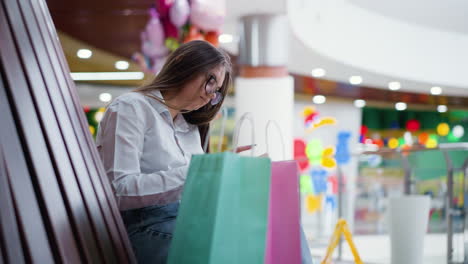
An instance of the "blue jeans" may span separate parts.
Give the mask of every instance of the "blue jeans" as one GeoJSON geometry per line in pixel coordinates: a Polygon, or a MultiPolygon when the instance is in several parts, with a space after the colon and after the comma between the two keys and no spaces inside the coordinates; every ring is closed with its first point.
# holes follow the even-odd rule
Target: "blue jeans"
{"type": "Polygon", "coordinates": [[[127,230],[130,241],[139,264],[165,264],[167,261],[172,236],[174,229],[179,206],[179,202],[161,206],[159,205],[150,206],[142,208],[123,211],[121,213],[123,220],[127,230]]]}

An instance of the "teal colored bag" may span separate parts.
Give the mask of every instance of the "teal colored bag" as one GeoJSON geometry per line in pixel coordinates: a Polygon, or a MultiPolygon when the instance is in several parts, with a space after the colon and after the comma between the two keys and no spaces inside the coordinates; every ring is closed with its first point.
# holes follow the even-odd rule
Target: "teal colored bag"
{"type": "MultiPolygon", "coordinates": [[[[168,260],[168,264],[253,264],[264,263],[265,256],[271,172],[271,162],[269,158],[246,157],[229,152],[215,154],[197,155],[192,157],[179,211],[168,260]]],[[[249,117],[244,114],[235,133],[234,146],[237,146],[238,131],[243,120],[249,117]]],[[[250,117],[251,124],[253,128],[253,121],[250,117]]]]}
{"type": "Polygon", "coordinates": [[[192,158],[173,237],[168,262],[170,264],[213,264],[264,263],[268,214],[268,209],[271,167],[271,161],[267,158],[244,157],[233,153],[219,153],[217,154],[197,155],[192,158]]]}

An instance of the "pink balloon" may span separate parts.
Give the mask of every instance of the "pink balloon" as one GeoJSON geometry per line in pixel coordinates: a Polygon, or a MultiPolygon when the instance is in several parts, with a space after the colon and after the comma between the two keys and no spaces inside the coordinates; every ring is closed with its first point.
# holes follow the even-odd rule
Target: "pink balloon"
{"type": "Polygon", "coordinates": [[[190,21],[199,28],[205,31],[220,31],[221,27],[224,22],[226,11],[226,7],[225,0],[192,0],[191,4],[191,8],[190,21]]]}
{"type": "Polygon", "coordinates": [[[147,32],[141,32],[141,50],[143,54],[147,57],[153,58],[154,57],[160,57],[165,55],[169,52],[168,51],[167,47],[163,46],[156,46],[151,43],[146,36],[147,36],[147,32]]]}
{"type": "Polygon", "coordinates": [[[141,50],[144,55],[148,57],[152,57],[156,56],[156,52],[152,49],[152,45],[148,40],[146,32],[141,32],[140,36],[141,40],[141,50]]]}
{"type": "Polygon", "coordinates": [[[164,42],[165,38],[163,25],[159,19],[157,11],[153,8],[151,8],[150,11],[151,18],[147,24],[145,30],[141,35],[142,47],[142,52],[146,55],[150,57],[160,57],[165,55],[168,53],[168,49],[165,47],[164,42]]]}
{"type": "Polygon", "coordinates": [[[161,22],[163,26],[166,39],[167,38],[173,38],[178,39],[179,32],[177,27],[167,18],[163,19],[162,18],[161,22]]]}
{"type": "Polygon", "coordinates": [[[169,10],[171,6],[174,2],[174,0],[156,0],[156,6],[157,10],[159,13],[161,17],[166,18],[169,14],[169,10]]]}
{"type": "Polygon", "coordinates": [[[176,27],[180,27],[184,25],[187,21],[190,13],[190,8],[189,4],[187,0],[175,0],[174,4],[171,7],[169,13],[170,20],[176,27]]]}

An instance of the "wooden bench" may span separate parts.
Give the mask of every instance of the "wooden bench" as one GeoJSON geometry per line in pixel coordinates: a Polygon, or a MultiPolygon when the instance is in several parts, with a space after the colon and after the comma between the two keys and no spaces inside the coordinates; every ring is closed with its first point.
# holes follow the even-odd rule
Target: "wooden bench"
{"type": "Polygon", "coordinates": [[[109,183],[99,158],[82,108],[46,4],[44,0],[2,0],[0,7],[0,211],[0,263],[132,263],[136,262],[109,183]]]}

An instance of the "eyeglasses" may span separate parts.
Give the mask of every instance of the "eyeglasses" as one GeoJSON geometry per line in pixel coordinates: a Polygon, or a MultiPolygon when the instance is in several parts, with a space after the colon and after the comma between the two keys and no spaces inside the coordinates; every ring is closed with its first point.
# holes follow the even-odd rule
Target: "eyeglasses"
{"type": "Polygon", "coordinates": [[[214,94],[216,96],[210,101],[211,105],[215,105],[221,102],[221,101],[223,97],[221,93],[219,91],[215,77],[211,75],[208,79],[205,85],[205,90],[206,94],[210,96],[214,94]]]}

